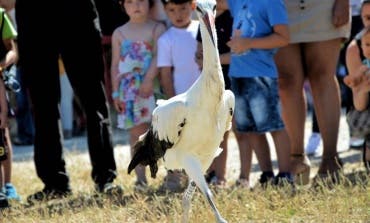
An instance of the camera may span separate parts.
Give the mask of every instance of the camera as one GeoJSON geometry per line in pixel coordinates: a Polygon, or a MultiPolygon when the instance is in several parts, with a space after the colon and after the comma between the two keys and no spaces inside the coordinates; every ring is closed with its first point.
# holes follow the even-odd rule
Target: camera
{"type": "Polygon", "coordinates": [[[5,86],[7,90],[15,92],[19,92],[21,88],[20,84],[19,83],[16,79],[16,66],[14,65],[13,64],[10,68],[3,71],[3,79],[5,86]]]}

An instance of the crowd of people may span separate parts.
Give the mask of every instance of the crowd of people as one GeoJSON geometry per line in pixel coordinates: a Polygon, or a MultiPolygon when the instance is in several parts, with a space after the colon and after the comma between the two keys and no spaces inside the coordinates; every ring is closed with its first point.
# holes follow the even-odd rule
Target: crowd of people
{"type": "MultiPolygon", "coordinates": [[[[111,119],[120,128],[128,131],[132,156],[134,143],[150,126],[152,112],[157,99],[171,97],[186,91],[199,77],[202,67],[202,41],[199,34],[199,22],[193,17],[197,2],[190,0],[67,0],[32,2],[25,0],[1,0],[0,6],[5,9],[0,21],[3,42],[0,46],[0,71],[4,75],[7,68],[16,63],[18,80],[21,84],[21,91],[16,102],[16,114],[19,133],[13,143],[20,144],[33,144],[36,172],[45,187],[26,198],[31,202],[64,197],[73,194],[63,155],[63,139],[72,136],[71,101],[76,97],[86,128],[89,153],[92,167],[91,177],[98,193],[110,194],[122,193],[122,187],[113,183],[117,175],[112,136],[111,119]],[[50,40],[47,45],[39,35],[46,32],[40,21],[47,20],[54,25],[46,29],[50,40]],[[111,109],[116,111],[117,117],[111,117],[111,109]],[[10,9],[16,12],[12,22],[10,9]]],[[[336,184],[343,165],[337,151],[337,145],[341,104],[340,90],[336,76],[338,64],[345,67],[346,83],[353,94],[354,106],[349,99],[348,109],[368,110],[369,81],[362,74],[368,72],[370,54],[368,40],[369,29],[350,34],[351,28],[359,30],[370,25],[370,0],[351,1],[351,6],[357,6],[359,20],[351,16],[350,0],[275,0],[272,8],[270,0],[249,1],[239,0],[217,0],[217,11],[216,24],[218,44],[226,88],[233,90],[236,100],[233,128],[239,147],[240,163],[240,174],[234,185],[244,188],[251,188],[249,179],[253,152],[255,153],[262,173],[258,182],[263,186],[306,184],[310,182],[311,163],[308,155],[315,152],[316,148],[308,149],[304,147],[305,124],[307,108],[304,91],[304,84],[308,82],[312,93],[316,124],[315,131],[323,142],[323,152],[319,169],[313,181],[326,180],[336,184]],[[266,134],[271,134],[278,158],[278,173],[274,172],[266,134]],[[339,59],[341,51],[345,56],[345,61],[339,59]]],[[[8,106],[4,82],[0,81],[0,128],[5,130],[6,147],[8,151],[8,159],[0,162],[0,201],[5,206],[8,199],[21,200],[11,182],[12,144],[7,126],[8,106]]],[[[214,161],[205,175],[208,182],[219,187],[227,187],[226,170],[228,132],[220,146],[224,150],[214,161]]],[[[183,191],[186,186],[186,174],[179,170],[168,172],[161,187],[173,191],[183,191]]],[[[368,170],[370,161],[370,132],[362,132],[355,136],[363,139],[364,162],[368,170]]],[[[139,166],[134,169],[137,179],[134,186],[138,189],[145,189],[148,183],[144,166],[139,166]]]]}

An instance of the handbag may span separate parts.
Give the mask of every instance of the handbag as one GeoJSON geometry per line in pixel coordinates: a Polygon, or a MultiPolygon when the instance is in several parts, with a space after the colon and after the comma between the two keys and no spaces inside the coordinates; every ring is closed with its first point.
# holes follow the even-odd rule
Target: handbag
{"type": "Polygon", "coordinates": [[[369,106],[366,110],[360,111],[356,110],[353,106],[348,113],[347,112],[346,118],[350,131],[354,137],[355,136],[363,137],[370,134],[370,108],[369,106]]]}

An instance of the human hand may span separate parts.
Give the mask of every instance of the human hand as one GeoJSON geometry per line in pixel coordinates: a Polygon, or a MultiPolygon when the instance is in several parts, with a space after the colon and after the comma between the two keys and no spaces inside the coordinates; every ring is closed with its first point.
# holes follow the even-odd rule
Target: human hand
{"type": "Polygon", "coordinates": [[[144,78],[144,79],[140,86],[139,91],[139,95],[144,98],[147,98],[151,96],[152,94],[153,96],[153,81],[146,78],[144,78]]]}
{"type": "Polygon", "coordinates": [[[116,108],[117,113],[123,113],[124,109],[124,105],[123,104],[120,100],[119,98],[113,98],[113,103],[115,110],[116,108]]]}
{"type": "Polygon", "coordinates": [[[333,5],[332,21],[333,25],[337,28],[346,24],[349,22],[350,10],[349,5],[349,1],[347,0],[335,0],[334,7],[333,5]]]}
{"type": "Polygon", "coordinates": [[[227,46],[229,46],[232,53],[239,54],[240,54],[250,49],[250,45],[251,39],[241,37],[241,30],[238,29],[233,32],[233,36],[231,37],[230,41],[227,42],[227,46]]]}
{"type": "Polygon", "coordinates": [[[343,80],[346,85],[351,88],[353,92],[361,93],[365,93],[370,92],[370,70],[367,66],[363,65],[359,67],[359,68],[355,73],[347,76],[343,80]]]}

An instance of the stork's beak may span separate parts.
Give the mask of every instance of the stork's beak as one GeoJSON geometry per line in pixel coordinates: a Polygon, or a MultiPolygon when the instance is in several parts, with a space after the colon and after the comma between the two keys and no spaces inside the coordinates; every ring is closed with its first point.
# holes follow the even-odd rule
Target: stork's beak
{"type": "Polygon", "coordinates": [[[212,29],[215,23],[214,22],[215,18],[213,13],[211,11],[207,11],[203,14],[202,19],[207,29],[213,43],[215,46],[215,40],[213,34],[212,29]]]}

